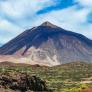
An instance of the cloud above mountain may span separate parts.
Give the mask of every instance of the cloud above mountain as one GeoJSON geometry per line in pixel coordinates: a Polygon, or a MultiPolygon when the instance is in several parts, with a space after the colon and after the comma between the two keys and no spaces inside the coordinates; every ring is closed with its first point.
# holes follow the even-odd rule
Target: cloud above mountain
{"type": "Polygon", "coordinates": [[[92,26],[92,0],[0,0],[0,43],[4,43],[8,41],[16,36],[26,29],[30,28],[34,26],[36,26],[40,24],[45,21],[49,21],[53,23],[54,24],[58,25],[63,28],[79,33],[83,34],[88,37],[92,39],[92,30],[91,32],[92,26]]]}

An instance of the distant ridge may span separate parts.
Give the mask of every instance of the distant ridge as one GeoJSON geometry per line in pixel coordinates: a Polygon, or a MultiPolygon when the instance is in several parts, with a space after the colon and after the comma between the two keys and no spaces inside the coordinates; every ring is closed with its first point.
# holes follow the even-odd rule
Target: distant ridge
{"type": "Polygon", "coordinates": [[[80,34],[69,31],[59,27],[47,21],[45,22],[39,26],[25,31],[21,34],[1,47],[0,50],[0,55],[12,55],[24,57],[29,59],[31,65],[31,61],[45,63],[51,65],[56,65],[65,64],[71,62],[83,61],[86,62],[92,62],[92,40],[91,40],[84,36],[80,34]]]}

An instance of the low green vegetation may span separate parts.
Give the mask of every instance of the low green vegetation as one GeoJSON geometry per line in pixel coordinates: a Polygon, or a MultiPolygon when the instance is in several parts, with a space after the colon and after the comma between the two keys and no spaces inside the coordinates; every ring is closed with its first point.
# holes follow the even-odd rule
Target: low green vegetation
{"type": "Polygon", "coordinates": [[[91,89],[92,85],[92,64],[85,63],[81,63],[80,62],[76,63],[71,63],[58,66],[50,67],[36,65],[32,66],[28,65],[10,65],[12,66],[6,65],[2,65],[0,68],[0,74],[9,73],[10,75],[14,75],[20,73],[26,73],[30,75],[31,76],[36,76],[42,79],[43,80],[45,80],[47,85],[48,89],[52,90],[52,92],[79,92],[83,89],[90,87],[91,89]]]}

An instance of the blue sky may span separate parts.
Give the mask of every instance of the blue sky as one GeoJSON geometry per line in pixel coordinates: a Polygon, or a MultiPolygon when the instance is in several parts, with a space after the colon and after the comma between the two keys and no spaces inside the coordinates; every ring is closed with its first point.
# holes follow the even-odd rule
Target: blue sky
{"type": "Polygon", "coordinates": [[[0,0],[0,43],[4,44],[5,43],[15,37],[19,34],[25,30],[30,28],[34,26],[37,26],[46,21],[49,21],[65,29],[70,30],[75,32],[80,33],[86,36],[91,39],[92,39],[92,0],[0,0]]]}

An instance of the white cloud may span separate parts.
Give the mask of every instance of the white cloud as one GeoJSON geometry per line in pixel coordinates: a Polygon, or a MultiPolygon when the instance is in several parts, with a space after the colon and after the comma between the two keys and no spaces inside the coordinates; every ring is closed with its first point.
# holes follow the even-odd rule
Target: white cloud
{"type": "Polygon", "coordinates": [[[0,43],[5,43],[16,36],[24,30],[18,26],[14,25],[14,24],[9,22],[9,21],[2,19],[4,20],[0,20],[0,43]]]}
{"type": "Polygon", "coordinates": [[[2,14],[2,16],[0,16],[0,30],[3,30],[5,34],[6,35],[2,36],[0,34],[0,41],[4,41],[2,42],[4,43],[8,41],[26,29],[28,29],[34,26],[38,26],[39,25],[43,22],[45,21],[49,21],[65,29],[80,33],[81,33],[90,38],[92,38],[92,33],[91,28],[92,30],[92,24],[87,23],[87,16],[92,10],[92,0],[75,0],[81,5],[85,8],[77,10],[77,5],[61,10],[53,11],[45,14],[39,15],[36,14],[37,11],[51,5],[56,4],[54,1],[50,0],[6,0],[5,2],[1,2],[0,5],[0,14],[2,14]],[[5,15],[9,17],[16,22],[16,23],[14,23],[6,19],[3,15],[5,15]],[[7,33],[11,34],[11,36],[9,35],[7,35],[7,33]],[[17,23],[17,25],[15,24],[17,23]]]}
{"type": "Polygon", "coordinates": [[[92,7],[92,0],[77,0],[79,3],[85,7],[92,7]]]}
{"type": "Polygon", "coordinates": [[[14,24],[9,22],[9,21],[2,19],[4,20],[0,20],[0,29],[3,30],[13,33],[14,31],[15,34],[19,32],[20,30],[21,32],[21,28],[18,26],[14,25],[14,24]]]}
{"type": "Polygon", "coordinates": [[[15,0],[9,0],[11,1],[7,1],[0,4],[1,8],[1,12],[2,10],[6,15],[16,18],[21,18],[27,16],[29,14],[31,14],[31,17],[34,13],[35,15],[35,11],[36,12],[39,10],[52,4],[54,4],[54,2],[50,0],[26,0],[28,1],[24,0],[17,0],[13,1],[15,0]]]}

